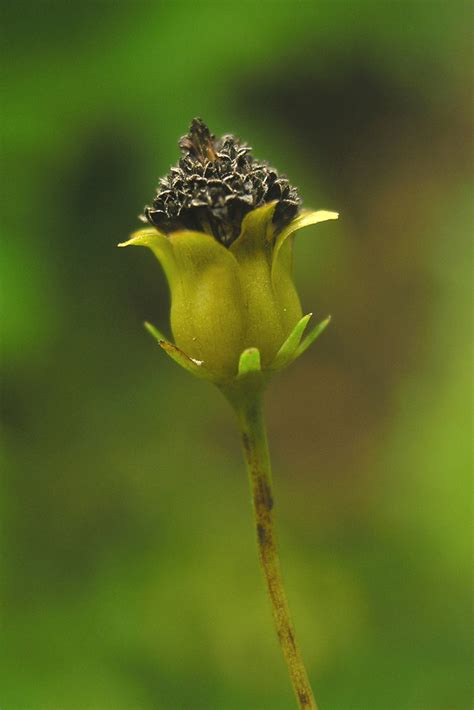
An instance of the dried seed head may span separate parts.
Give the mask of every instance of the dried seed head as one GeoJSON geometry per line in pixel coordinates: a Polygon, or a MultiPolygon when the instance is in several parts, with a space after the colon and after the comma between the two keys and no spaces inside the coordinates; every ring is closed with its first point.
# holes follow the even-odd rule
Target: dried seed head
{"type": "Polygon", "coordinates": [[[145,207],[141,220],[152,224],[165,233],[185,229],[207,232],[228,247],[239,235],[243,217],[252,210],[268,202],[277,201],[274,216],[274,223],[279,229],[291,221],[298,211],[301,201],[296,189],[289,184],[286,176],[280,175],[266,163],[255,159],[250,152],[252,148],[231,135],[226,135],[217,141],[201,118],[194,118],[187,135],[181,138],[179,145],[183,155],[176,166],[171,168],[169,174],[161,180],[152,205],[145,207]]]}

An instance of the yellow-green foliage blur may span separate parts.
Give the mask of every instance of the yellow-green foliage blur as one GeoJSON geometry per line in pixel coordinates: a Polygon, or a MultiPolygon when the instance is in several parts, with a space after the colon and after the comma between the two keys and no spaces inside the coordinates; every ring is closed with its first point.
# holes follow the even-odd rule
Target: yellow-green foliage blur
{"type": "Polygon", "coordinates": [[[355,2],[58,2],[5,2],[2,17],[3,46],[2,245],[0,258],[2,301],[1,575],[1,710],[287,710],[293,701],[258,566],[248,488],[232,413],[217,391],[174,365],[142,328],[147,319],[169,334],[167,284],[159,265],[146,250],[116,249],[140,225],[136,217],[152,198],[158,179],[178,157],[177,143],[193,116],[202,116],[216,134],[235,132],[300,188],[306,207],[340,211],[340,221],[306,228],[295,242],[295,274],[305,313],[313,310],[315,323],[331,313],[332,324],[311,349],[273,383],[267,402],[280,544],[287,589],[307,666],[322,710],[467,710],[471,707],[469,614],[471,313],[469,188],[471,180],[470,2],[355,2]]]}

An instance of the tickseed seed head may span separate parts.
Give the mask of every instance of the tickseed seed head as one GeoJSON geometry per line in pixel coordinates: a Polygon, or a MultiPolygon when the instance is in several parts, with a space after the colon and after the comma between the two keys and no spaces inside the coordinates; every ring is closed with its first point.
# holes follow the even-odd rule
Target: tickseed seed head
{"type": "Polygon", "coordinates": [[[285,176],[280,174],[265,162],[255,159],[251,154],[251,148],[232,135],[226,135],[217,140],[201,118],[193,118],[188,134],[179,139],[179,146],[183,155],[178,162],[160,182],[152,205],[145,207],[142,219],[166,234],[185,229],[209,233],[225,246],[230,246],[240,233],[243,218],[247,213],[270,202],[276,202],[272,220],[277,229],[283,229],[299,212],[301,201],[296,188],[292,187],[285,176]]]}
{"type": "Polygon", "coordinates": [[[266,164],[253,158],[247,145],[228,134],[217,141],[202,120],[195,117],[188,133],[179,143],[183,155],[178,164],[161,182],[152,206],[146,207],[142,219],[148,224],[119,246],[145,246],[151,249],[161,264],[169,284],[171,296],[170,321],[174,342],[167,341],[151,324],[147,326],[164,350],[181,365],[198,376],[208,379],[227,391],[264,381],[275,371],[285,366],[302,353],[327,324],[327,319],[301,340],[310,315],[304,316],[292,275],[292,252],[295,233],[306,226],[337,218],[337,213],[323,210],[313,211],[300,209],[301,202],[297,192],[286,179],[266,164]]]}

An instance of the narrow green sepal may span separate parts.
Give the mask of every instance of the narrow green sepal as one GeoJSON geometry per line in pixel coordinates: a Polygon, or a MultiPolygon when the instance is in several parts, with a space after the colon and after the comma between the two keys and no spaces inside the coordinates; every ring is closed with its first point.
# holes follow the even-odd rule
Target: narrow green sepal
{"type": "Polygon", "coordinates": [[[257,348],[248,348],[242,352],[239,360],[238,373],[239,377],[247,375],[251,373],[261,372],[261,362],[260,353],[257,348]]]}
{"type": "Polygon", "coordinates": [[[271,239],[273,235],[273,230],[272,219],[277,204],[276,200],[254,209],[247,213],[243,219],[239,237],[233,242],[229,249],[235,256],[239,263],[250,257],[251,258],[265,246],[271,239]]]}
{"type": "Polygon", "coordinates": [[[319,323],[303,340],[299,345],[296,350],[292,359],[294,360],[305,352],[307,348],[311,345],[326,328],[329,324],[331,320],[331,316],[328,317],[319,323]]]}
{"type": "Polygon", "coordinates": [[[207,379],[212,379],[212,377],[208,370],[204,367],[202,361],[191,358],[184,352],[174,344],[166,340],[159,330],[154,326],[148,322],[145,322],[144,325],[146,329],[158,343],[163,350],[179,365],[196,376],[207,379]]]}
{"type": "Polygon", "coordinates": [[[301,341],[302,336],[313,313],[309,313],[301,318],[295,326],[290,334],[278,351],[274,359],[270,365],[270,369],[274,370],[283,368],[291,362],[294,358],[295,353],[301,341]]]}
{"type": "Polygon", "coordinates": [[[152,324],[148,322],[144,322],[144,326],[145,328],[157,342],[161,345],[161,342],[165,342],[167,340],[166,339],[162,333],[152,324]]]}
{"type": "Polygon", "coordinates": [[[276,240],[273,259],[274,263],[277,261],[278,255],[281,248],[287,239],[295,232],[306,226],[312,225],[329,220],[338,219],[340,213],[324,210],[320,210],[314,211],[308,210],[304,210],[295,218],[281,231],[276,240]]]}

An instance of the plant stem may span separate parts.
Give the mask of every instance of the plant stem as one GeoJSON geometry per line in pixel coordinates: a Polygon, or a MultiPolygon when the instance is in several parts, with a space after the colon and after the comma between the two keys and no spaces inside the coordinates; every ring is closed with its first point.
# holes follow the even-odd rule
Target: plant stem
{"type": "Polygon", "coordinates": [[[297,643],[282,579],[274,525],[271,466],[263,410],[262,394],[254,392],[235,405],[239,420],[244,453],[248,471],[254,507],[258,549],[260,562],[263,570],[271,602],[275,626],[299,707],[303,710],[318,710],[300,651],[297,643]]]}

